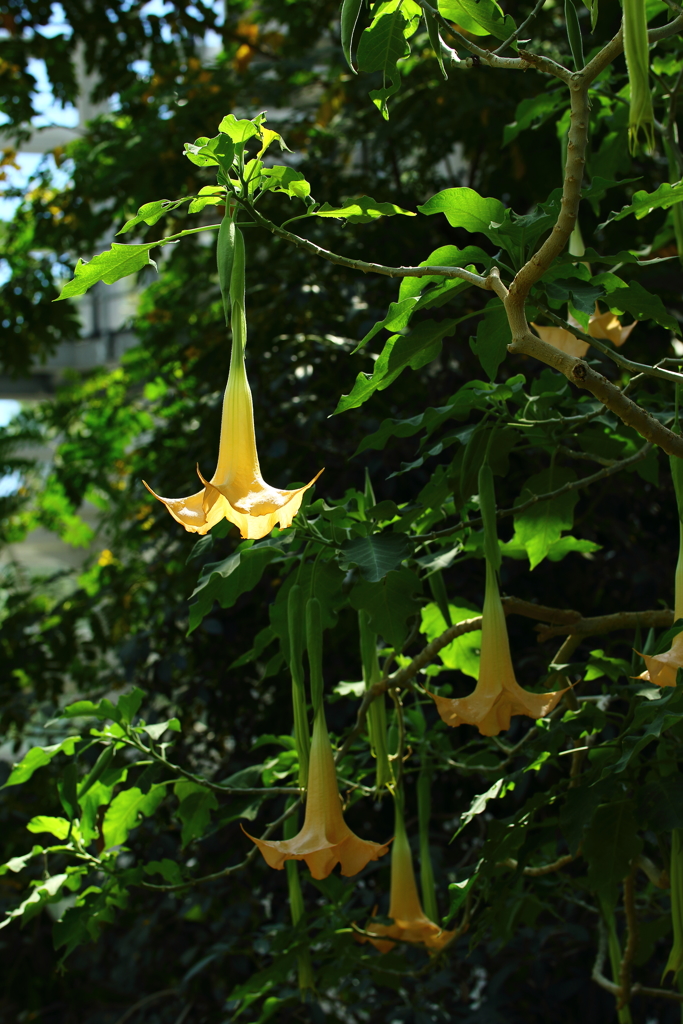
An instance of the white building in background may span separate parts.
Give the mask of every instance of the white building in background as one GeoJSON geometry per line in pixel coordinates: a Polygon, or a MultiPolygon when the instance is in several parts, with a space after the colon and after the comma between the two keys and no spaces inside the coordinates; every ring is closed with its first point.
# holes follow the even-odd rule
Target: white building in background
{"type": "MultiPolygon", "coordinates": [[[[80,338],[61,344],[43,363],[37,363],[29,377],[15,378],[0,373],[0,400],[35,400],[47,398],[54,394],[59,379],[68,370],[87,371],[97,367],[117,365],[124,351],[135,344],[135,337],[127,327],[135,310],[137,298],[133,278],[125,278],[113,285],[99,284],[75,301],[81,320],[80,338]]],[[[37,164],[38,159],[80,137],[88,121],[109,109],[109,103],[94,104],[90,98],[96,80],[87,74],[81,60],[77,72],[80,85],[79,96],[75,109],[69,112],[73,124],[50,124],[37,126],[28,140],[20,144],[17,153],[20,164],[37,164]]],[[[0,148],[15,148],[11,138],[0,135],[0,148]]],[[[101,249],[105,249],[111,240],[103,239],[101,249]]],[[[47,112],[54,116],[55,108],[53,103],[47,112]]],[[[34,168],[27,165],[26,170],[30,172],[34,168]]]]}

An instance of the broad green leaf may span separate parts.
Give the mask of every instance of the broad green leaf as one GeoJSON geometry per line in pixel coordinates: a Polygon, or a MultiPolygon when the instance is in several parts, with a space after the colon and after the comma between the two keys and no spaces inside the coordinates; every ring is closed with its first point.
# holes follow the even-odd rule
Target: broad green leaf
{"type": "Polygon", "coordinates": [[[65,872],[50,877],[39,883],[28,898],[12,911],[7,912],[5,920],[0,923],[0,930],[10,924],[13,919],[23,917],[27,920],[35,915],[44,903],[55,901],[69,876],[65,872]]]}
{"type": "Polygon", "coordinates": [[[371,583],[366,581],[356,584],[349,596],[350,604],[357,610],[364,610],[368,613],[372,630],[382,636],[395,650],[400,651],[407,636],[407,620],[418,611],[414,596],[422,587],[416,575],[408,569],[390,571],[380,582],[371,583]]]}
{"type": "Polygon", "coordinates": [[[495,378],[499,367],[507,353],[507,346],[511,343],[512,337],[506,312],[500,299],[496,297],[490,300],[485,307],[484,316],[478,326],[476,339],[470,339],[470,347],[477,356],[483,368],[492,382],[495,378]]]}
{"type": "Polygon", "coordinates": [[[83,839],[86,844],[98,838],[99,832],[97,825],[99,808],[110,804],[116,786],[126,782],[128,774],[128,769],[115,767],[105,771],[99,780],[93,784],[79,800],[79,804],[81,809],[80,824],[83,839]]]}
{"type": "Polygon", "coordinates": [[[584,832],[591,820],[600,802],[605,799],[605,783],[592,786],[582,786],[578,788],[572,788],[567,791],[564,802],[560,811],[559,820],[560,828],[572,853],[576,852],[583,839],[584,832]]]}
{"type": "Polygon", "coordinates": [[[160,243],[158,242],[143,244],[122,244],[113,242],[110,250],[95,256],[89,262],[79,259],[76,265],[73,279],[65,284],[56,301],[82,295],[97,282],[102,281],[107,284],[111,284],[126,276],[150,266],[157,270],[157,265],[149,256],[149,250],[160,243]]]}
{"type": "MultiPolygon", "coordinates": [[[[559,497],[549,500],[537,502],[525,511],[514,517],[515,533],[529,555],[530,569],[535,568],[546,556],[552,544],[560,539],[562,531],[571,529],[573,522],[573,510],[579,498],[578,491],[569,491],[559,497]]],[[[568,482],[576,480],[576,472],[567,468],[554,467],[533,476],[528,480],[515,504],[523,504],[533,495],[547,493],[558,489],[568,482]]]]}
{"type": "Polygon", "coordinates": [[[177,732],[181,732],[181,726],[177,717],[160,723],[143,726],[143,731],[149,735],[154,741],[158,741],[165,732],[169,730],[177,732]]]}
{"type": "Polygon", "coordinates": [[[663,182],[652,194],[642,190],[635,193],[632,198],[630,204],[626,205],[618,212],[613,212],[604,223],[599,226],[603,228],[609,223],[623,219],[630,215],[635,215],[637,219],[642,219],[655,209],[666,209],[683,200],[683,180],[673,184],[663,182]]]}
{"type": "MultiPolygon", "coordinates": [[[[491,264],[491,258],[480,247],[467,245],[463,250],[451,245],[446,245],[436,249],[424,260],[418,266],[454,266],[465,267],[470,264],[482,264],[487,270],[491,264]]],[[[412,296],[419,296],[429,285],[435,285],[420,300],[419,308],[440,304],[435,301],[438,294],[466,283],[455,279],[448,279],[438,275],[421,277],[406,277],[402,279],[399,290],[399,302],[412,296]]]]}
{"type": "Polygon", "coordinates": [[[504,15],[498,3],[493,0],[438,0],[438,11],[446,18],[458,24],[468,32],[478,35],[491,35],[502,40],[507,39],[516,29],[515,21],[508,15],[504,15]]]}
{"type": "Polygon", "coordinates": [[[496,229],[505,219],[506,210],[502,202],[494,198],[484,198],[471,188],[460,187],[446,189],[436,194],[424,204],[418,207],[419,212],[428,215],[443,213],[452,227],[460,227],[472,233],[481,233],[495,241],[499,240],[496,229]]]}
{"type": "MultiPolygon", "coordinates": [[[[601,545],[591,541],[566,535],[551,543],[546,555],[549,561],[554,562],[560,561],[570,553],[590,553],[601,550],[601,545]]],[[[516,532],[509,542],[500,542],[501,551],[504,556],[516,559],[528,559],[528,551],[516,532]]]]}
{"type": "Polygon", "coordinates": [[[352,49],[353,37],[359,14],[362,6],[363,0],[343,0],[342,8],[340,17],[341,23],[341,42],[344,55],[351,70],[355,72],[352,59],[352,49]]]}
{"type": "Polygon", "coordinates": [[[438,355],[444,337],[453,333],[456,321],[448,320],[439,322],[428,320],[419,324],[407,335],[393,335],[388,339],[382,352],[375,363],[373,374],[359,373],[353,388],[349,395],[341,396],[334,415],[360,406],[366,402],[375,391],[387,388],[400,374],[407,367],[418,369],[430,362],[438,355]]]}
{"type": "MultiPolygon", "coordinates": [[[[479,671],[481,640],[481,630],[475,630],[456,638],[446,647],[441,650],[438,655],[446,668],[460,671],[478,680],[479,671]]],[[[422,608],[420,632],[425,634],[430,643],[445,632],[447,625],[442,613],[436,603],[431,602],[422,608]]],[[[477,616],[480,612],[475,607],[469,607],[465,601],[457,605],[449,602],[449,609],[452,623],[455,624],[477,616]]]]}
{"type": "Polygon", "coordinates": [[[224,608],[232,607],[242,594],[251,590],[258,584],[267,565],[282,554],[281,549],[273,545],[261,544],[253,546],[243,546],[232,555],[220,562],[207,564],[202,570],[197,586],[191,596],[188,635],[194,631],[210,611],[215,600],[224,608]]]}
{"type": "Polygon", "coordinates": [[[305,199],[310,195],[311,187],[303,174],[291,167],[283,165],[276,165],[269,168],[263,168],[262,175],[266,180],[263,186],[265,191],[281,192],[293,198],[305,199]]]}
{"type": "Polygon", "coordinates": [[[561,88],[553,91],[541,91],[535,96],[523,99],[517,106],[515,113],[515,121],[505,126],[503,132],[503,145],[507,145],[516,138],[519,133],[529,128],[536,129],[540,127],[555,113],[569,104],[569,97],[565,88],[561,88]]]}
{"type": "Polygon", "coordinates": [[[651,320],[679,335],[681,334],[681,327],[679,323],[672,315],[668,313],[660,297],[648,291],[637,281],[632,281],[627,284],[610,272],[593,277],[593,284],[603,285],[607,294],[604,300],[612,311],[617,314],[629,313],[637,320],[651,320]]]}
{"type": "Polygon", "coordinates": [[[408,55],[410,48],[405,36],[410,26],[401,9],[388,10],[384,10],[361,35],[357,53],[358,69],[362,72],[382,71],[383,81],[382,88],[370,91],[370,97],[382,114],[383,118],[388,119],[387,99],[400,89],[400,77],[397,67],[398,60],[408,55]]]}
{"type": "Polygon", "coordinates": [[[603,769],[603,777],[622,773],[653,740],[658,738],[666,731],[683,720],[683,689],[679,687],[667,688],[667,692],[655,700],[643,700],[636,709],[633,721],[627,733],[623,738],[619,760],[603,769]]]}
{"type": "Polygon", "coordinates": [[[364,579],[370,582],[378,582],[390,571],[395,569],[412,553],[412,546],[405,534],[385,533],[355,538],[346,541],[342,544],[343,564],[357,564],[364,579]]]}
{"type": "Polygon", "coordinates": [[[638,825],[634,811],[634,803],[630,800],[621,800],[598,806],[585,836],[583,847],[583,854],[589,865],[587,882],[590,888],[599,892],[609,886],[620,882],[629,872],[632,860],[642,851],[642,840],[638,835],[638,825]]]}
{"type": "Polygon", "coordinates": [[[33,857],[43,853],[43,847],[38,845],[34,845],[31,851],[26,854],[12,858],[4,864],[0,866],[0,876],[5,874],[9,871],[17,873],[23,870],[27,864],[33,857]]]}
{"type": "Polygon", "coordinates": [[[180,803],[176,813],[183,823],[181,840],[183,849],[191,841],[196,838],[200,838],[205,832],[210,823],[211,811],[217,809],[219,805],[215,794],[206,787],[188,780],[181,780],[174,785],[174,792],[180,803]]]}
{"type": "Polygon", "coordinates": [[[178,863],[168,858],[164,858],[160,861],[151,861],[144,866],[145,873],[149,875],[160,874],[167,883],[175,885],[183,883],[183,877],[178,863]]]}
{"type": "Polygon", "coordinates": [[[364,195],[354,199],[349,199],[341,207],[333,208],[327,202],[310,214],[317,217],[336,219],[343,219],[351,223],[368,223],[378,219],[383,216],[393,216],[397,214],[416,217],[416,213],[404,209],[390,202],[378,202],[370,197],[364,195]]]}
{"type": "Polygon", "coordinates": [[[253,121],[246,119],[237,119],[232,113],[223,118],[219,125],[219,132],[228,136],[236,145],[244,143],[253,137],[259,134],[259,129],[253,121]]]}
{"type": "Polygon", "coordinates": [[[139,824],[139,816],[150,816],[156,809],[164,797],[166,788],[164,784],[159,784],[151,787],[148,793],[143,794],[139,788],[133,787],[119,792],[108,808],[103,821],[103,833],[105,848],[109,849],[124,844],[130,831],[139,824]]]}
{"type": "Polygon", "coordinates": [[[399,331],[405,328],[408,324],[417,301],[417,297],[408,297],[396,302],[392,302],[384,319],[376,323],[358,344],[351,354],[358,352],[383,329],[391,331],[399,331]]]}
{"type": "Polygon", "coordinates": [[[46,833],[53,835],[61,841],[66,839],[70,829],[70,824],[68,820],[60,817],[52,817],[43,815],[39,815],[31,819],[26,826],[27,830],[35,834],[46,833]]]}
{"type": "Polygon", "coordinates": [[[683,777],[679,771],[665,776],[656,776],[637,790],[638,819],[655,832],[670,831],[675,828],[683,829],[683,777]]]}
{"type": "Polygon", "coordinates": [[[135,217],[131,218],[117,234],[120,235],[128,232],[141,223],[145,223],[149,226],[153,226],[167,213],[175,209],[187,200],[183,199],[174,202],[167,200],[163,200],[155,201],[144,204],[139,208],[135,217]]]}
{"type": "Polygon", "coordinates": [[[503,779],[499,779],[490,786],[488,790],[474,797],[468,810],[461,816],[459,824],[453,838],[454,838],[477,816],[485,811],[488,803],[492,800],[504,796],[509,788],[514,788],[514,783],[510,784],[506,787],[503,779]]]}
{"type": "Polygon", "coordinates": [[[76,743],[80,741],[80,736],[71,736],[60,743],[44,747],[32,747],[18,764],[14,765],[11,773],[3,788],[20,784],[30,779],[36,770],[48,764],[58,753],[62,752],[69,756],[73,755],[76,743]]]}

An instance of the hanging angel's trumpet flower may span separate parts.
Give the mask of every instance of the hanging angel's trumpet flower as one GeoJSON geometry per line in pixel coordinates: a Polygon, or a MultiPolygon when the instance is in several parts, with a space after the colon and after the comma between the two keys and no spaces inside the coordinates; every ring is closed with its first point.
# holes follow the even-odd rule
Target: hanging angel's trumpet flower
{"type": "Polygon", "coordinates": [[[504,611],[500,597],[496,572],[486,559],[486,589],[483,613],[480,670],[476,688],[469,697],[453,699],[430,694],[443,721],[450,726],[469,724],[476,725],[482,735],[491,736],[509,728],[511,715],[525,715],[538,720],[553,710],[566,690],[537,694],[526,691],[517,683],[512,663],[504,611]]]}
{"type": "MultiPolygon", "coordinates": [[[[642,655],[647,669],[638,677],[659,686],[676,686],[678,669],[683,667],[683,631],[674,637],[670,649],[664,653],[650,656],[642,655]]],[[[679,524],[679,552],[675,575],[674,621],[676,622],[683,617],[683,520],[679,524]]],[[[679,517],[683,504],[683,461],[671,455],[670,461],[679,509],[679,517]]]]}
{"type": "Polygon", "coordinates": [[[308,785],[304,824],[298,835],[291,839],[279,841],[267,841],[255,838],[246,833],[258,847],[269,866],[281,871],[288,860],[304,860],[314,879],[324,879],[331,873],[337,863],[341,863],[341,875],[354,876],[368,864],[388,852],[389,843],[381,844],[361,839],[349,829],[343,818],[332,751],[323,711],[319,709],[315,719],[310,754],[308,785]]]}
{"type": "MultiPolygon", "coordinates": [[[[590,316],[587,332],[590,336],[599,340],[608,340],[618,347],[623,345],[636,325],[637,321],[624,327],[616,316],[610,311],[601,314],[597,303],[595,313],[590,316]]],[[[558,327],[540,326],[532,322],[533,328],[542,340],[565,352],[570,355],[582,358],[587,352],[589,348],[589,343],[582,340],[564,328],[558,327]]],[[[569,314],[567,322],[578,329],[582,329],[577,320],[569,314]]]]}
{"type": "Polygon", "coordinates": [[[223,224],[229,227],[224,236],[222,225],[219,239],[218,260],[219,276],[226,314],[230,308],[233,338],[229,375],[224,396],[217,467],[209,482],[197,471],[204,488],[191,496],[180,498],[165,498],[158,495],[143,481],[150,492],[166,505],[171,515],[190,532],[205,534],[224,517],[238,527],[244,539],[258,539],[267,535],[277,524],[282,529],[290,526],[300,507],[305,491],[315,483],[322,470],[305,486],[292,490],[273,488],[262,479],[256,445],[252,397],[247,377],[244,358],[247,334],[244,293],[245,254],[242,234],[226,214],[223,224]]]}
{"type": "Polygon", "coordinates": [[[411,851],[406,832],[399,796],[396,797],[395,834],[391,859],[391,885],[389,917],[393,919],[393,924],[387,925],[372,921],[367,924],[366,931],[383,938],[373,939],[361,937],[361,941],[369,941],[382,953],[389,952],[397,944],[390,939],[397,939],[424,945],[429,950],[435,952],[443,948],[456,934],[452,931],[445,931],[425,915],[417,890],[411,851]]]}
{"type": "Polygon", "coordinates": [[[233,343],[228,381],[224,396],[217,468],[209,482],[197,471],[204,488],[195,494],[182,498],[162,498],[145,482],[147,489],[165,504],[172,516],[190,532],[205,534],[224,517],[237,526],[243,538],[256,539],[264,537],[277,525],[282,529],[290,526],[300,507],[305,491],[315,483],[322,470],[305,486],[292,490],[283,490],[272,487],[264,481],[261,473],[256,445],[252,398],[245,367],[244,350],[243,317],[233,317],[233,343]]]}

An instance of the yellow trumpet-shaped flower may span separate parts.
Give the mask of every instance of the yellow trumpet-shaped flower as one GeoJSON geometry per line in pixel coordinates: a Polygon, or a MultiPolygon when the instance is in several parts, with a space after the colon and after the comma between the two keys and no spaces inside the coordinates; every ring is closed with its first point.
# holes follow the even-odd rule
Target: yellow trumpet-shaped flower
{"type": "Polygon", "coordinates": [[[511,715],[526,715],[535,719],[542,718],[553,710],[566,690],[537,694],[526,691],[517,683],[511,658],[507,628],[495,570],[486,560],[486,591],[483,613],[480,669],[477,685],[473,693],[465,698],[453,699],[430,694],[443,721],[453,727],[466,723],[476,725],[482,735],[491,736],[509,728],[511,715]]]}
{"type": "MultiPolygon", "coordinates": [[[[596,303],[596,312],[590,317],[587,333],[598,340],[608,340],[618,347],[623,345],[638,322],[636,321],[624,328],[611,310],[601,314],[596,303]]],[[[535,330],[542,340],[571,355],[581,358],[586,354],[590,344],[582,340],[564,328],[558,327],[541,326],[531,323],[535,330]]],[[[572,326],[581,329],[581,325],[570,315],[567,320],[572,326]]]]}
{"type": "Polygon", "coordinates": [[[392,938],[423,945],[432,952],[440,951],[454,936],[456,932],[443,930],[425,915],[417,890],[411,852],[405,828],[402,812],[397,801],[396,806],[395,833],[391,859],[391,884],[389,917],[393,919],[393,924],[387,925],[372,921],[367,924],[366,931],[382,938],[374,939],[361,937],[361,941],[369,941],[382,953],[389,952],[396,944],[392,938]]]}
{"type": "Polygon", "coordinates": [[[246,327],[243,315],[233,317],[233,343],[228,381],[224,395],[217,467],[209,482],[197,471],[204,488],[195,494],[182,498],[165,498],[157,494],[143,481],[148,490],[165,505],[172,516],[189,532],[205,534],[224,517],[238,527],[244,539],[258,539],[264,537],[277,525],[282,529],[290,526],[300,507],[305,491],[315,483],[322,470],[305,486],[292,490],[283,490],[269,486],[262,478],[256,445],[252,397],[246,373],[244,354],[246,327]]]}
{"type": "Polygon", "coordinates": [[[388,852],[389,843],[381,844],[361,839],[350,830],[343,817],[332,750],[322,709],[316,714],[311,745],[306,806],[304,824],[298,835],[291,839],[276,841],[260,840],[245,833],[258,847],[269,866],[281,871],[288,860],[304,860],[314,879],[324,879],[331,873],[337,863],[341,863],[341,875],[354,876],[368,864],[388,852]]]}

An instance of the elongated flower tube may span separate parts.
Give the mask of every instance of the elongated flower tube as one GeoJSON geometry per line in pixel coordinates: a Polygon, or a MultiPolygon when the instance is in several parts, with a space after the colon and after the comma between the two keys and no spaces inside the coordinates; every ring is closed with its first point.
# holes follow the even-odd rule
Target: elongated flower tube
{"type": "Polygon", "coordinates": [[[264,537],[277,525],[282,529],[290,526],[300,507],[305,491],[315,483],[322,470],[305,486],[292,490],[273,488],[262,479],[256,444],[252,398],[245,367],[246,323],[244,308],[244,250],[241,232],[237,231],[231,284],[232,306],[232,349],[228,380],[224,396],[217,467],[210,482],[197,470],[203,489],[185,498],[163,498],[143,481],[148,490],[165,505],[172,516],[189,532],[205,534],[224,517],[238,527],[244,539],[258,539],[264,537]]]}
{"type": "Polygon", "coordinates": [[[526,691],[517,683],[512,663],[504,611],[500,597],[496,572],[486,559],[486,589],[483,613],[480,670],[476,688],[470,696],[457,699],[446,698],[430,693],[444,722],[454,727],[464,724],[476,725],[482,735],[491,736],[509,728],[511,715],[525,715],[538,720],[553,710],[566,690],[537,694],[526,691]]]}
{"type": "Polygon", "coordinates": [[[662,981],[671,970],[674,974],[674,981],[683,968],[683,829],[673,829],[671,839],[670,881],[671,885],[671,908],[673,931],[673,945],[662,977],[662,981]]]}
{"type": "Polygon", "coordinates": [[[349,829],[343,818],[332,751],[323,710],[319,709],[315,719],[310,755],[308,790],[303,828],[294,838],[280,841],[266,841],[255,838],[246,833],[259,848],[269,866],[281,871],[288,860],[304,860],[314,879],[324,879],[331,873],[337,863],[341,863],[341,875],[354,876],[368,864],[388,852],[389,843],[381,844],[361,839],[349,829]]]}
{"type": "MultiPolygon", "coordinates": [[[[601,314],[596,302],[596,311],[590,316],[587,334],[599,340],[608,340],[618,347],[623,345],[636,325],[637,321],[625,327],[621,325],[620,320],[610,311],[601,314]]],[[[539,326],[533,322],[534,329],[542,340],[567,353],[581,358],[586,354],[589,348],[589,343],[578,338],[565,328],[548,326],[539,326]]],[[[569,314],[568,322],[578,328],[582,326],[569,314]]]]}
{"type": "Polygon", "coordinates": [[[365,930],[382,938],[360,940],[370,942],[382,953],[388,952],[396,946],[393,938],[426,946],[429,951],[436,952],[443,948],[456,934],[452,931],[445,931],[425,915],[419,896],[416,883],[411,852],[406,832],[399,795],[395,800],[395,839],[392,847],[391,866],[391,887],[389,915],[394,924],[386,925],[370,920],[365,930]]]}
{"type": "Polygon", "coordinates": [[[646,147],[650,152],[654,150],[654,117],[649,78],[649,50],[646,5],[645,0],[623,0],[623,27],[624,47],[630,87],[630,103],[628,131],[630,152],[634,155],[638,148],[641,130],[644,134],[646,147]]]}

